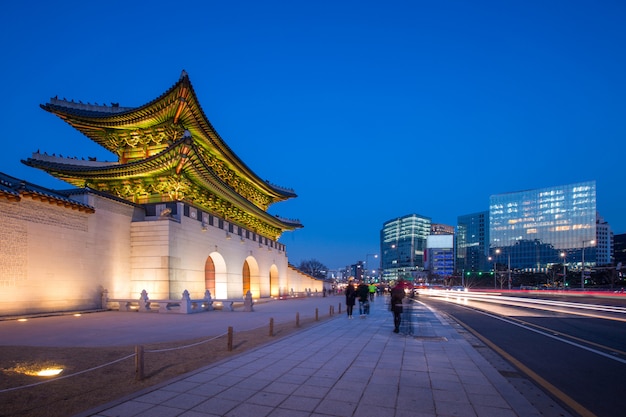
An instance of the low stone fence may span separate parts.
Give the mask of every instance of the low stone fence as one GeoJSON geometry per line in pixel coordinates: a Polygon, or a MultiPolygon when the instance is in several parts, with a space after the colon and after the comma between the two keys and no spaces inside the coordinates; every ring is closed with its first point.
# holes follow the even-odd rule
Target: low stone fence
{"type": "Polygon", "coordinates": [[[201,299],[191,299],[188,291],[184,290],[181,299],[177,300],[173,299],[150,299],[146,290],[142,290],[140,297],[137,299],[123,299],[109,298],[106,288],[102,294],[102,308],[105,309],[112,305],[117,305],[119,311],[127,311],[150,312],[182,314],[188,314],[200,312],[211,311],[215,309],[214,303],[220,304],[223,311],[234,311],[234,307],[235,303],[241,303],[245,312],[252,312],[254,304],[250,290],[247,292],[246,296],[240,299],[213,299],[209,290],[205,291],[205,297],[201,299]]]}
{"type": "Polygon", "coordinates": [[[315,297],[325,297],[327,292],[321,292],[316,289],[314,291],[308,288],[297,292],[292,289],[290,291],[283,294],[278,297],[281,298],[294,298],[315,297]]]}

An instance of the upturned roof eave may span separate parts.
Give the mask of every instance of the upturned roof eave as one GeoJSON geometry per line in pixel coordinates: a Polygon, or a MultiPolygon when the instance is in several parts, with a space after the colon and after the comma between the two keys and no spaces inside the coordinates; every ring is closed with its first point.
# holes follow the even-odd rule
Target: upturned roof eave
{"type": "MultiPolygon", "coordinates": [[[[173,171],[175,166],[178,162],[179,150],[186,143],[182,139],[178,144],[161,153],[146,159],[125,164],[114,164],[104,167],[100,166],[96,167],[87,165],[58,163],[53,161],[47,161],[30,158],[21,162],[26,165],[43,170],[60,179],[80,188],[97,181],[130,180],[139,176],[158,175],[164,175],[169,171],[173,171]]],[[[184,167],[184,172],[188,172],[188,178],[195,178],[198,185],[224,198],[231,203],[257,216],[267,223],[284,231],[293,230],[302,226],[297,222],[285,221],[262,210],[240,195],[208,170],[204,165],[198,164],[184,167]]],[[[197,159],[188,158],[192,163],[197,159]]]]}
{"type": "Polygon", "coordinates": [[[282,201],[298,196],[291,190],[276,186],[258,177],[232,150],[219,135],[206,116],[201,106],[187,73],[183,71],[178,81],[172,87],[155,99],[139,107],[129,107],[119,112],[99,111],[103,106],[79,105],[91,110],[82,109],[73,103],[66,106],[50,103],[39,106],[45,110],[56,115],[97,143],[109,150],[95,132],[102,132],[106,129],[117,129],[148,124],[152,122],[156,114],[175,114],[180,100],[184,100],[187,104],[182,110],[179,116],[190,126],[183,126],[187,129],[195,130],[197,135],[210,142],[205,145],[211,145],[210,149],[216,149],[223,159],[237,171],[248,178],[260,189],[278,201],[282,201]]]}

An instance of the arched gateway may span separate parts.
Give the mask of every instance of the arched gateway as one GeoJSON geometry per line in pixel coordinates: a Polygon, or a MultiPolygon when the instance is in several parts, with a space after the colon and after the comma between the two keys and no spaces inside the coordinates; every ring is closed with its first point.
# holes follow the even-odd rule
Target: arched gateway
{"type": "Polygon", "coordinates": [[[108,251],[101,259],[112,264],[96,269],[104,275],[97,278],[100,287],[107,287],[111,298],[133,297],[145,289],[151,298],[180,298],[182,291],[189,290],[191,297],[202,297],[207,289],[217,298],[243,297],[249,289],[255,298],[279,295],[288,288],[310,288],[315,286],[301,281],[310,278],[292,271],[288,264],[285,248],[278,240],[282,233],[302,227],[300,222],[267,213],[270,205],[296,196],[293,190],[276,186],[260,178],[237,157],[215,130],[203,112],[187,74],[183,71],[178,82],[156,99],[138,107],[95,105],[55,98],[40,107],[58,116],[87,137],[116,155],[117,161],[101,161],[51,156],[47,153],[35,153],[22,163],[42,170],[79,188],[71,197],[95,208],[94,218],[85,218],[87,233],[107,233],[114,229],[115,236],[105,236],[122,248],[108,251]],[[124,256],[114,256],[116,251],[124,256]]]}

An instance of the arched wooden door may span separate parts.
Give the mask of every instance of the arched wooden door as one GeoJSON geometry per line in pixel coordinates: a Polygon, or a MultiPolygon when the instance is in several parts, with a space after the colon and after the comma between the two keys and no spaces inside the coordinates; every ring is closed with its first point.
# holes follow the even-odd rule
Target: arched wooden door
{"type": "Polygon", "coordinates": [[[272,265],[270,269],[270,275],[269,279],[270,283],[270,295],[274,297],[282,295],[280,287],[279,288],[278,271],[276,265],[272,265]]]}
{"type": "Polygon", "coordinates": [[[216,292],[215,291],[215,265],[210,255],[205,262],[205,288],[211,292],[212,296],[215,296],[216,292]]]}
{"type": "Polygon", "coordinates": [[[251,289],[250,274],[250,267],[247,260],[246,262],[245,260],[243,267],[242,275],[243,279],[242,286],[243,284],[243,295],[245,296],[250,289],[251,289]]]}

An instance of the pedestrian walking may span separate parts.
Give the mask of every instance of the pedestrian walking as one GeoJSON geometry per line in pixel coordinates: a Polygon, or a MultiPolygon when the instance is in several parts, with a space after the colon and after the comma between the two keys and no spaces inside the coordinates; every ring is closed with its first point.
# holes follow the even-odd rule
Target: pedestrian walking
{"type": "Polygon", "coordinates": [[[403,281],[398,281],[395,286],[391,290],[391,294],[390,309],[393,314],[394,320],[394,333],[399,333],[399,329],[401,322],[401,315],[403,311],[402,303],[405,296],[404,285],[403,281]]]}
{"type": "Polygon", "coordinates": [[[346,308],[348,319],[352,319],[353,309],[355,304],[356,296],[356,290],[352,282],[351,280],[345,290],[346,304],[346,308]]]}
{"type": "Polygon", "coordinates": [[[357,293],[357,297],[359,301],[359,312],[361,318],[365,318],[368,313],[369,315],[369,289],[367,285],[362,281],[357,287],[356,291],[357,293]]]}
{"type": "Polygon", "coordinates": [[[374,301],[374,297],[377,291],[377,287],[375,284],[371,283],[370,282],[369,289],[369,296],[370,302],[372,302],[374,301]]]}

